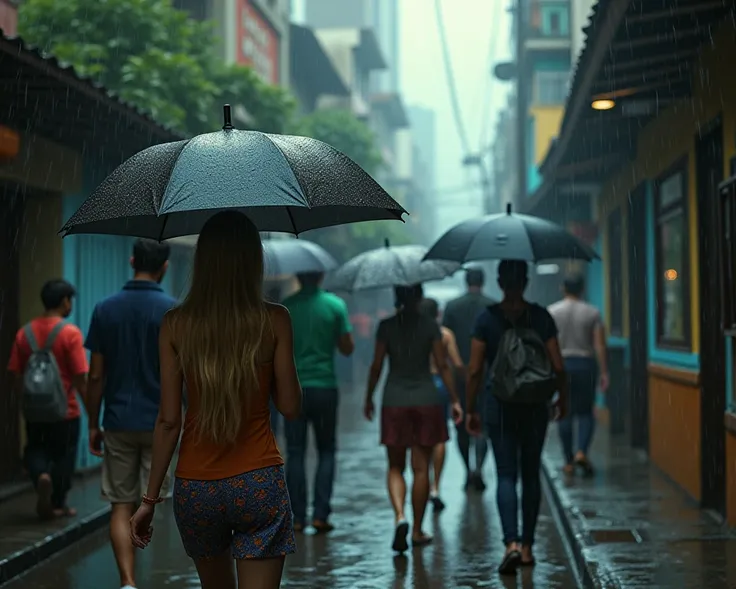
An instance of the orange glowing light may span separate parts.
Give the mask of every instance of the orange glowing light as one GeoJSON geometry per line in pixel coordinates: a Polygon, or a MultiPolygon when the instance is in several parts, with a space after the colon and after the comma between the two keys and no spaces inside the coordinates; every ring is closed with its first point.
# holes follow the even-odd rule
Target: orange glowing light
{"type": "Polygon", "coordinates": [[[591,108],[595,110],[609,110],[615,108],[615,101],[610,99],[600,99],[598,100],[594,100],[591,104],[591,108]]]}
{"type": "Polygon", "coordinates": [[[678,274],[676,270],[674,269],[669,269],[665,271],[664,275],[665,279],[669,281],[673,281],[677,279],[678,278],[678,274]]]}

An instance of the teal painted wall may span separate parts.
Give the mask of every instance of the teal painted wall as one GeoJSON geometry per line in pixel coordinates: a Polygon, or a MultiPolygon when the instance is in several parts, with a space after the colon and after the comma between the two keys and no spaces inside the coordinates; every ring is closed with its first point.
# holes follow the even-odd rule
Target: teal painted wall
{"type": "Polygon", "coordinates": [[[553,58],[545,57],[533,60],[532,65],[533,71],[569,71],[571,68],[571,62],[569,57],[565,57],[553,58]]]}
{"type": "MultiPolygon", "coordinates": [[[[86,335],[95,305],[103,299],[117,292],[132,275],[132,270],[129,262],[132,252],[133,238],[120,236],[94,235],[71,235],[63,239],[63,256],[64,278],[74,284],[77,290],[72,314],[69,319],[86,335]]],[[[85,190],[81,193],[73,195],[66,195],[63,200],[63,216],[65,221],[77,210],[94,186],[102,180],[104,170],[100,170],[97,175],[93,173],[85,178],[85,190]]],[[[78,469],[98,465],[101,461],[88,452],[88,423],[86,414],[83,410],[81,421],[81,432],[76,465],[78,469]]],[[[173,284],[172,276],[176,274],[177,266],[181,261],[172,257],[169,272],[162,282],[162,286],[173,296],[178,296],[177,289],[179,285],[173,284]]]]}
{"type": "Polygon", "coordinates": [[[656,274],[655,245],[655,224],[653,182],[648,181],[646,193],[647,203],[647,286],[648,332],[648,340],[649,360],[654,363],[675,368],[690,370],[699,370],[699,354],[662,349],[657,346],[657,313],[656,286],[658,278],[656,274]]]}

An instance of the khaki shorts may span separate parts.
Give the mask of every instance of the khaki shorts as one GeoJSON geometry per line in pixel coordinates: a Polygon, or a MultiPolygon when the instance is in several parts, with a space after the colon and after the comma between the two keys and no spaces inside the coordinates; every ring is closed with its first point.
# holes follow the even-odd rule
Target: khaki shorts
{"type": "MultiPolygon", "coordinates": [[[[150,473],[153,436],[153,432],[108,432],[104,433],[104,452],[102,474],[102,497],[112,503],[139,503],[146,490],[150,473]]],[[[168,471],[160,492],[162,498],[170,497],[170,487],[171,477],[168,471]]]]}

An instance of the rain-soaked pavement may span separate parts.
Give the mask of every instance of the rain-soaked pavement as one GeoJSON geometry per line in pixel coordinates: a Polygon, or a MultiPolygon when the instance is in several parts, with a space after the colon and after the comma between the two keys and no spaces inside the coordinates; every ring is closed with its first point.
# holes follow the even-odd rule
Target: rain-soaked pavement
{"type": "MultiPolygon", "coordinates": [[[[338,474],[334,505],[336,530],[327,536],[301,535],[298,539],[298,553],[287,560],[283,588],[360,589],[474,589],[478,588],[571,589],[578,586],[568,563],[568,556],[549,510],[545,507],[540,519],[535,569],[521,572],[516,579],[501,579],[494,570],[503,551],[493,492],[490,487],[482,496],[463,492],[464,474],[455,447],[450,445],[442,492],[448,507],[437,517],[429,511],[424,525],[435,537],[435,544],[408,552],[406,557],[395,557],[390,549],[392,515],[384,486],[385,468],[384,450],[377,445],[378,427],[362,420],[357,394],[343,397],[338,474]]],[[[95,533],[23,576],[2,587],[9,589],[119,589],[119,583],[105,530],[95,533]]],[[[170,506],[165,505],[159,509],[153,543],[139,555],[138,570],[141,589],[187,589],[199,586],[193,567],[184,553],[174,524],[170,506]]],[[[487,480],[492,480],[492,460],[486,468],[487,480]]]]}
{"type": "Polygon", "coordinates": [[[568,478],[560,473],[562,454],[555,430],[548,438],[545,454],[545,466],[552,479],[565,519],[569,523],[572,542],[597,586],[628,589],[691,588],[736,588],[736,533],[729,529],[712,514],[701,509],[651,464],[643,454],[631,448],[623,437],[611,437],[603,426],[597,431],[592,453],[597,472],[592,479],[568,478]]]}

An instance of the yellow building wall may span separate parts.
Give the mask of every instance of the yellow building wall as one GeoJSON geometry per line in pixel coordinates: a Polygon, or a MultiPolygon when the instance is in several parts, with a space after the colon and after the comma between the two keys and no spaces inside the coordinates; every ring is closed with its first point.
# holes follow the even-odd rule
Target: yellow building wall
{"type": "MultiPolygon", "coordinates": [[[[682,158],[687,156],[691,295],[691,315],[692,353],[700,353],[700,323],[697,189],[695,143],[699,129],[721,114],[724,134],[724,177],[729,177],[729,161],[736,153],[736,81],[731,64],[722,56],[736,54],[736,33],[731,23],[726,23],[701,52],[698,63],[693,67],[693,97],[675,104],[640,131],[637,143],[637,159],[626,165],[604,183],[599,199],[605,242],[607,245],[607,216],[619,206],[625,214],[629,193],[645,180],[654,180],[682,158]]],[[[697,373],[670,374],[673,370],[652,365],[649,377],[650,453],[652,460],[696,499],[700,498],[700,429],[700,390],[697,373]]],[[[729,487],[728,519],[736,524],[736,498],[732,497],[736,482],[736,435],[726,432],[729,487]]],[[[628,259],[624,256],[623,284],[624,292],[628,292],[628,259]]],[[[628,297],[624,296],[624,328],[628,336],[628,297]]],[[[624,220],[623,235],[624,244],[628,244],[626,215],[622,214],[624,220]]]]}
{"type": "Polygon", "coordinates": [[[557,137],[559,132],[564,113],[564,106],[561,105],[557,106],[534,106],[530,107],[530,114],[534,120],[534,160],[537,166],[542,162],[546,155],[553,139],[557,137]]]}

